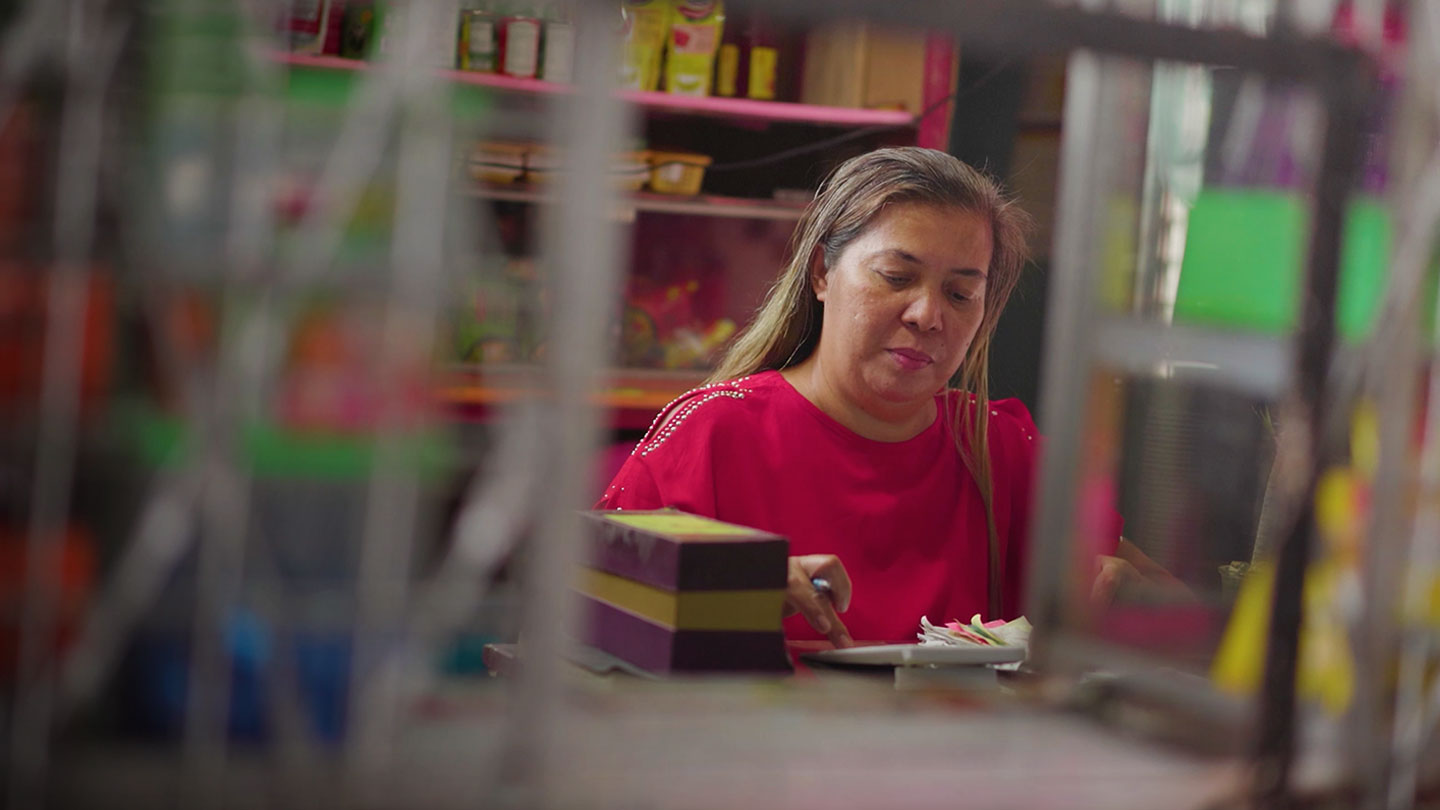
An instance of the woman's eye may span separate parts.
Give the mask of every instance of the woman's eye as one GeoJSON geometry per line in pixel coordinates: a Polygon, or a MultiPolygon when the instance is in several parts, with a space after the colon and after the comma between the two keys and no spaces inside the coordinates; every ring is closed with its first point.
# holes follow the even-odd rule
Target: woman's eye
{"type": "Polygon", "coordinates": [[[893,286],[900,287],[905,285],[909,280],[907,277],[903,276],[885,273],[880,274],[887,282],[893,286]]]}
{"type": "Polygon", "coordinates": [[[973,296],[961,291],[953,291],[950,296],[953,302],[962,303],[973,300],[973,296]]]}

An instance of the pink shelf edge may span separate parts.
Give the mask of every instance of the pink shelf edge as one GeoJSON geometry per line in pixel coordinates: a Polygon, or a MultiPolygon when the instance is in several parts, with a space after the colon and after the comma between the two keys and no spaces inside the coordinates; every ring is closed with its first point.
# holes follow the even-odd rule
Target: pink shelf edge
{"type": "MultiPolygon", "coordinates": [[[[848,126],[916,126],[915,116],[903,110],[879,110],[832,107],[783,102],[707,96],[699,97],[656,92],[627,90],[619,93],[620,97],[634,104],[654,109],[694,112],[708,115],[848,126]]],[[[574,87],[541,80],[441,69],[440,75],[455,81],[503,90],[550,95],[573,93],[574,87]]],[[[369,70],[374,64],[365,61],[338,57],[282,53],[276,55],[277,61],[294,66],[342,70],[369,70]]]]}

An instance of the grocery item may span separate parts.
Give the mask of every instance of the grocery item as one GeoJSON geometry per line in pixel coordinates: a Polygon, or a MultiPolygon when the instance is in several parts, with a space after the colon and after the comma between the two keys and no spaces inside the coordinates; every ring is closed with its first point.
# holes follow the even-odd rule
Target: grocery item
{"type": "Polygon", "coordinates": [[[672,0],[665,68],[665,86],[667,92],[684,95],[705,96],[710,94],[715,61],[722,39],[724,16],[723,3],[718,0],[672,0]]]}
{"type": "Polygon", "coordinates": [[[718,96],[773,100],[777,97],[776,85],[780,55],[778,32],[763,14],[754,13],[738,19],[727,16],[724,39],[717,55],[714,94],[718,96]]]}
{"type": "Polygon", "coordinates": [[[379,12],[374,2],[356,2],[352,0],[345,7],[338,50],[340,56],[355,59],[365,59],[378,50],[379,12]]]}
{"type": "Polygon", "coordinates": [[[563,170],[563,155],[556,149],[547,145],[537,144],[531,144],[527,151],[525,163],[527,181],[534,183],[549,183],[557,181],[563,170]]]}
{"type": "Polygon", "coordinates": [[[880,109],[903,109],[917,115],[924,107],[925,88],[926,33],[918,31],[889,28],[872,22],[837,21],[824,23],[810,30],[805,39],[803,79],[799,100],[804,103],[828,106],[880,109]]]}
{"type": "Polygon", "coordinates": [[[624,22],[621,73],[621,86],[626,89],[646,91],[658,90],[660,69],[668,33],[670,9],[667,0],[623,0],[622,11],[624,22]]]}
{"type": "Polygon", "coordinates": [[[501,17],[498,22],[499,72],[505,75],[521,78],[535,78],[538,73],[541,26],[540,19],[524,14],[511,14],[501,17]]]}
{"type": "Polygon", "coordinates": [[[647,182],[652,158],[652,154],[649,150],[639,149],[624,152],[616,155],[612,162],[617,184],[620,188],[630,191],[637,191],[647,182]]]}
{"type": "Polygon", "coordinates": [[[461,12],[458,64],[459,69],[487,73],[495,73],[497,66],[498,47],[495,16],[487,10],[479,9],[468,9],[461,12]]]}
{"type": "Polygon", "coordinates": [[[741,36],[741,25],[726,25],[723,40],[717,55],[714,95],[724,97],[736,97],[741,93],[745,85],[745,61],[744,56],[745,46],[741,36]]]}
{"type": "MultiPolygon", "coordinates": [[[[556,182],[566,170],[566,157],[563,152],[547,145],[532,144],[527,147],[524,164],[526,179],[537,184],[556,182]]],[[[611,171],[618,188],[630,191],[640,190],[648,178],[647,170],[650,165],[651,153],[643,149],[635,149],[616,154],[611,160],[611,171]]]]}
{"type": "Polygon", "coordinates": [[[736,324],[728,318],[722,318],[712,324],[702,332],[686,326],[675,330],[671,337],[662,343],[662,367],[670,369],[706,368],[710,365],[715,354],[736,332],[736,324]]]}
{"type": "Polygon", "coordinates": [[[585,512],[590,567],[582,571],[576,585],[582,607],[582,637],[586,643],[650,672],[757,671],[782,672],[788,669],[781,619],[789,542],[783,537],[673,510],[585,512]]]}
{"type": "Polygon", "coordinates": [[[343,30],[343,23],[346,4],[345,0],[330,0],[329,11],[324,29],[321,53],[327,55],[339,55],[340,42],[343,30]]]}
{"type": "Polygon", "coordinates": [[[748,65],[746,87],[746,94],[750,99],[772,100],[777,97],[776,82],[780,59],[779,38],[775,29],[764,16],[756,15],[751,19],[744,36],[747,47],[748,65]]]}
{"type": "Polygon", "coordinates": [[[567,10],[559,3],[551,2],[545,14],[540,72],[540,77],[547,81],[567,83],[573,80],[573,71],[576,30],[567,10]]]}
{"type": "Polygon", "coordinates": [[[470,168],[473,177],[482,182],[498,184],[512,183],[520,180],[524,176],[527,154],[530,148],[530,144],[493,141],[483,141],[477,145],[471,157],[470,168]]]}
{"type": "Polygon", "coordinates": [[[328,20],[331,9],[330,0],[295,0],[289,4],[289,13],[285,21],[284,30],[289,34],[290,50],[295,53],[318,54],[322,52],[329,25],[328,20]]]}
{"type": "Polygon", "coordinates": [[[650,175],[650,185],[652,190],[658,193],[681,195],[699,195],[704,175],[705,169],[713,161],[709,156],[697,153],[687,152],[652,150],[650,154],[652,169],[650,175]]]}

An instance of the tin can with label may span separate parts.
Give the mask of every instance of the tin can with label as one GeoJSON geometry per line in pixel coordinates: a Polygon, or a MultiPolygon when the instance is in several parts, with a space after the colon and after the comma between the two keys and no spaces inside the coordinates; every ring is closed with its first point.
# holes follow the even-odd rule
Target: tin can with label
{"type": "Polygon", "coordinates": [[[459,69],[488,73],[496,72],[498,46],[496,34],[496,19],[492,14],[478,10],[461,11],[458,63],[459,69]]]}
{"type": "Polygon", "coordinates": [[[537,18],[521,16],[507,16],[500,19],[498,23],[499,45],[499,72],[509,76],[523,78],[535,78],[538,70],[541,23],[537,18]]]}
{"type": "Polygon", "coordinates": [[[567,83],[573,80],[573,68],[576,33],[573,23],[565,20],[547,20],[544,29],[544,40],[541,74],[541,78],[554,82],[567,83]]]}

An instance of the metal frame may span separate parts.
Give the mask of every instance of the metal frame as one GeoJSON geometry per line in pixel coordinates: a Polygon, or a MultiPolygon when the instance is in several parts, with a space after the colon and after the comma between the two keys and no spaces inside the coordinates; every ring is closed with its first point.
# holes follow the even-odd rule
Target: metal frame
{"type": "MultiPolygon", "coordinates": [[[[578,159],[571,192],[562,196],[550,227],[561,284],[548,380],[557,397],[550,430],[516,419],[515,441],[499,452],[518,466],[469,492],[454,556],[406,611],[408,583],[393,570],[404,555],[396,531],[413,505],[414,482],[378,469],[372,482],[362,582],[367,610],[357,640],[371,629],[409,628],[421,642],[403,654],[374,652],[379,679],[354,685],[357,736],[347,758],[347,801],[362,804],[384,796],[393,757],[394,711],[423,684],[413,668],[453,624],[475,571],[492,561],[528,517],[540,526],[524,603],[530,676],[520,682],[503,752],[495,764],[520,803],[543,805],[564,764],[553,759],[566,730],[562,628],[568,624],[567,576],[575,557],[576,520],[562,505],[581,505],[586,461],[597,437],[597,421],[583,395],[604,359],[603,315],[618,293],[618,236],[609,215],[616,197],[602,169],[626,129],[628,110],[610,99],[611,41],[596,36],[581,40],[580,92],[556,106],[550,128],[578,159]],[[534,495],[545,480],[554,484],[549,503],[534,495]]],[[[1114,57],[1229,65],[1316,88],[1326,107],[1326,126],[1308,258],[1310,292],[1296,352],[1295,407],[1308,426],[1309,469],[1287,486],[1308,504],[1320,466],[1334,338],[1333,314],[1343,208],[1359,151],[1360,103],[1372,79],[1366,59],[1327,40],[1284,33],[1265,40],[1234,31],[1204,30],[1029,0],[830,0],[775,0],[762,5],[777,17],[806,22],[863,17],[953,32],[966,48],[1011,53],[1072,52],[1044,384],[1048,401],[1084,403],[1085,385],[1098,360],[1094,301],[1096,210],[1091,198],[1106,150],[1105,122],[1092,114],[1104,97],[1103,64],[1114,57]]],[[[395,301],[382,328],[397,339],[404,324],[433,324],[443,261],[436,239],[449,168],[425,157],[428,149],[444,151],[452,130],[440,120],[434,87],[411,36],[404,59],[368,73],[323,179],[316,213],[304,223],[304,249],[276,286],[295,285],[324,273],[360,186],[375,168],[376,125],[407,105],[417,114],[401,135],[402,208],[392,260],[395,301]]],[[[133,617],[157,583],[139,573],[146,562],[174,563],[187,525],[204,511],[212,596],[218,599],[237,526],[228,519],[244,508],[244,471],[221,449],[207,454],[204,485],[160,487],[135,540],[136,568],[123,567],[62,674],[60,717],[100,681],[126,624],[103,610],[133,617]]],[[[1041,423],[1051,440],[1041,480],[1031,615],[1041,627],[1063,627],[1064,564],[1068,560],[1085,414],[1081,408],[1050,408],[1041,423]]],[[[1284,543],[1263,709],[1261,793],[1273,797],[1284,791],[1294,743],[1293,691],[1300,585],[1313,529],[1303,509],[1284,543]]],[[[45,411],[31,540],[34,549],[65,509],[60,496],[73,473],[75,345],[47,341],[45,411]]],[[[23,695],[12,730],[12,805],[34,804],[45,772],[52,712],[39,642],[46,637],[49,611],[40,588],[27,600],[23,695]]],[[[57,246],[63,268],[82,268],[89,258],[93,163],[75,162],[62,178],[57,246]]],[[[205,785],[225,763],[222,696],[197,691],[187,745],[193,799],[214,802],[205,785]]],[[[264,222],[238,223],[227,252],[242,279],[267,238],[264,222]]],[[[196,675],[226,663],[204,616],[197,618],[195,638],[212,644],[195,655],[196,675]]],[[[217,436],[231,435],[238,416],[220,389],[208,427],[217,436]]],[[[264,363],[237,350],[235,372],[248,383],[265,379],[264,363]]],[[[66,120],[98,111],[98,96],[74,91],[66,120]]],[[[74,295],[53,297],[52,330],[70,321],[74,295]]],[[[6,62],[0,100],[7,100],[28,66],[6,62]]],[[[74,57],[65,64],[77,90],[96,62],[74,57]]],[[[582,3],[585,24],[603,29],[609,18],[598,4],[582,3]]],[[[25,30],[50,3],[31,0],[25,30]]],[[[416,14],[454,5],[410,0],[416,14]]],[[[271,330],[263,322],[240,334],[264,338],[271,330]]],[[[95,137],[99,126],[65,130],[76,137],[95,137]]],[[[1391,434],[1389,463],[1404,438],[1391,434]]],[[[75,1],[71,13],[95,8],[75,1]]]]}

